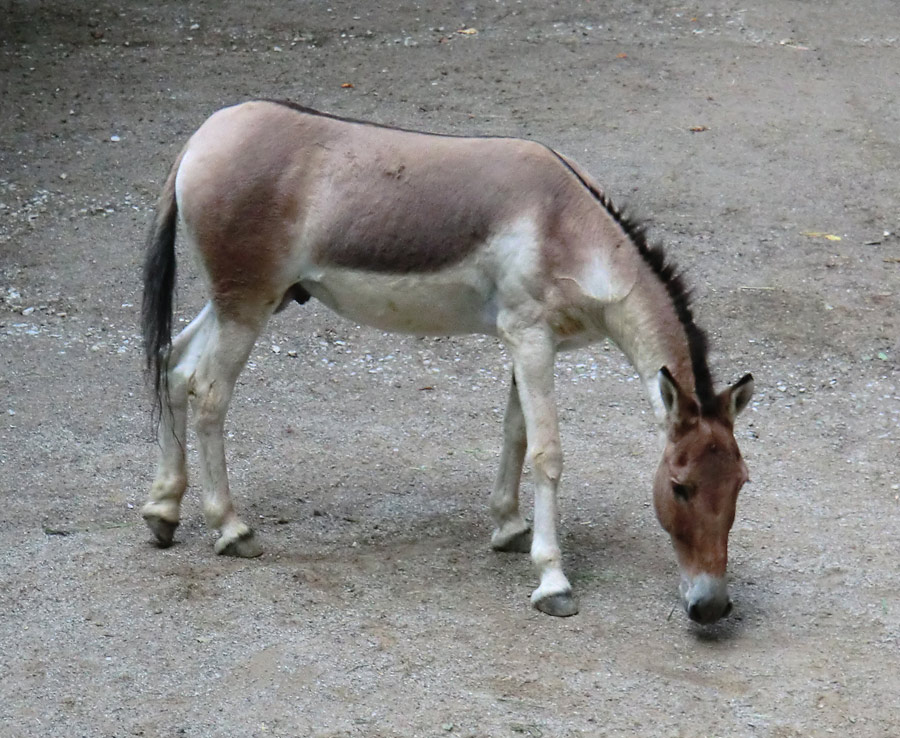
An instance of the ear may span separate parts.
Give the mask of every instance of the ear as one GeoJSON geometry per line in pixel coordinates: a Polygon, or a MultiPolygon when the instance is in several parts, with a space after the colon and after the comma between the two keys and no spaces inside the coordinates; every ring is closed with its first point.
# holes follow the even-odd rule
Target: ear
{"type": "Polygon", "coordinates": [[[663,366],[657,376],[659,389],[666,414],[667,422],[671,425],[676,425],[689,421],[697,416],[698,412],[697,403],[683,391],[667,367],[663,366]]]}
{"type": "Polygon", "coordinates": [[[720,402],[729,421],[733,422],[736,417],[746,408],[752,396],[754,387],[754,381],[752,375],[748,373],[732,386],[721,393],[720,398],[720,402]]]}

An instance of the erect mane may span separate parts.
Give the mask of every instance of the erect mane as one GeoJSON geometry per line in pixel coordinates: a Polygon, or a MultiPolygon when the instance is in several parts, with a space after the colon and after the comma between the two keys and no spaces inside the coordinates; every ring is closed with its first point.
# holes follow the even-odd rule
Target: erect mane
{"type": "Polygon", "coordinates": [[[691,307],[692,293],[675,264],[668,259],[661,245],[648,243],[645,226],[623,214],[605,193],[588,181],[563,157],[554,151],[559,160],[569,169],[622,229],[655,275],[664,284],[678,319],[685,331],[695,384],[695,392],[703,413],[712,414],[717,406],[713,381],[708,362],[708,342],[705,332],[695,323],[691,307]]]}

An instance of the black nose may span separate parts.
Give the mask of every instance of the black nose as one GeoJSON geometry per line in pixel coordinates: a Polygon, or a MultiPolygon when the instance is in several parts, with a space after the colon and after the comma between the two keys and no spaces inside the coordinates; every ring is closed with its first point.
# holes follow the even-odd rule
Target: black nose
{"type": "Polygon", "coordinates": [[[690,619],[695,622],[702,624],[710,624],[715,622],[724,617],[728,616],[732,610],[732,604],[731,600],[726,600],[724,604],[720,601],[710,599],[708,600],[696,601],[690,604],[687,611],[690,619]]]}

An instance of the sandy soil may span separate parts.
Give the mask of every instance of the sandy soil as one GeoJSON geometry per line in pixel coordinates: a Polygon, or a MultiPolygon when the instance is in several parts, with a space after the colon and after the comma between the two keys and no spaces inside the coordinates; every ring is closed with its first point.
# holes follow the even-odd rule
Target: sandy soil
{"type": "MultiPolygon", "coordinates": [[[[463,3],[92,2],[3,0],[0,17],[0,736],[140,736],[895,736],[900,734],[900,477],[897,458],[900,433],[900,177],[900,16],[893,0],[829,3],[791,1],[463,3]],[[675,559],[649,505],[658,441],[649,406],[622,355],[603,345],[560,358],[558,383],[567,463],[562,494],[564,549],[582,613],[562,621],[532,611],[527,598],[536,581],[527,557],[491,553],[487,501],[497,459],[509,363],[493,339],[396,337],[354,326],[311,303],[276,316],[242,377],[227,427],[233,490],[267,549],[252,561],[216,557],[192,489],[176,547],[158,551],[138,515],[156,463],[137,329],[143,238],[156,192],[178,148],[209,113],[226,104],[258,96],[288,98],[339,114],[452,133],[513,134],[542,140],[577,158],[621,204],[642,215],[696,285],[698,320],[709,330],[721,383],[754,372],[758,393],[736,431],[752,472],[731,538],[732,618],[712,628],[694,627],[678,609],[675,559]]],[[[205,297],[183,253],[178,319],[191,318],[205,297]]]]}

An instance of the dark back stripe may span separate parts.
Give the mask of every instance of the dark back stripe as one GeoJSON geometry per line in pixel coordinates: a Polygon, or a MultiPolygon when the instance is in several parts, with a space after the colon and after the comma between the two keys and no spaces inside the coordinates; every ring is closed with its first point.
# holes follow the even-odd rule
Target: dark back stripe
{"type": "Polygon", "coordinates": [[[668,260],[661,245],[648,243],[644,226],[624,215],[613,203],[610,198],[587,181],[557,152],[553,151],[562,164],[568,169],[595,198],[622,229],[650,268],[665,286],[679,321],[685,331],[695,383],[695,393],[704,414],[713,414],[718,410],[713,381],[708,362],[708,341],[705,333],[694,321],[691,305],[691,292],[675,264],[668,260]]]}
{"type": "Polygon", "coordinates": [[[310,108],[288,100],[261,98],[260,102],[267,102],[286,107],[300,113],[330,119],[336,121],[407,133],[446,138],[469,138],[492,139],[508,139],[513,137],[508,136],[488,135],[478,135],[439,133],[406,128],[364,120],[340,116],[310,108]]]}

